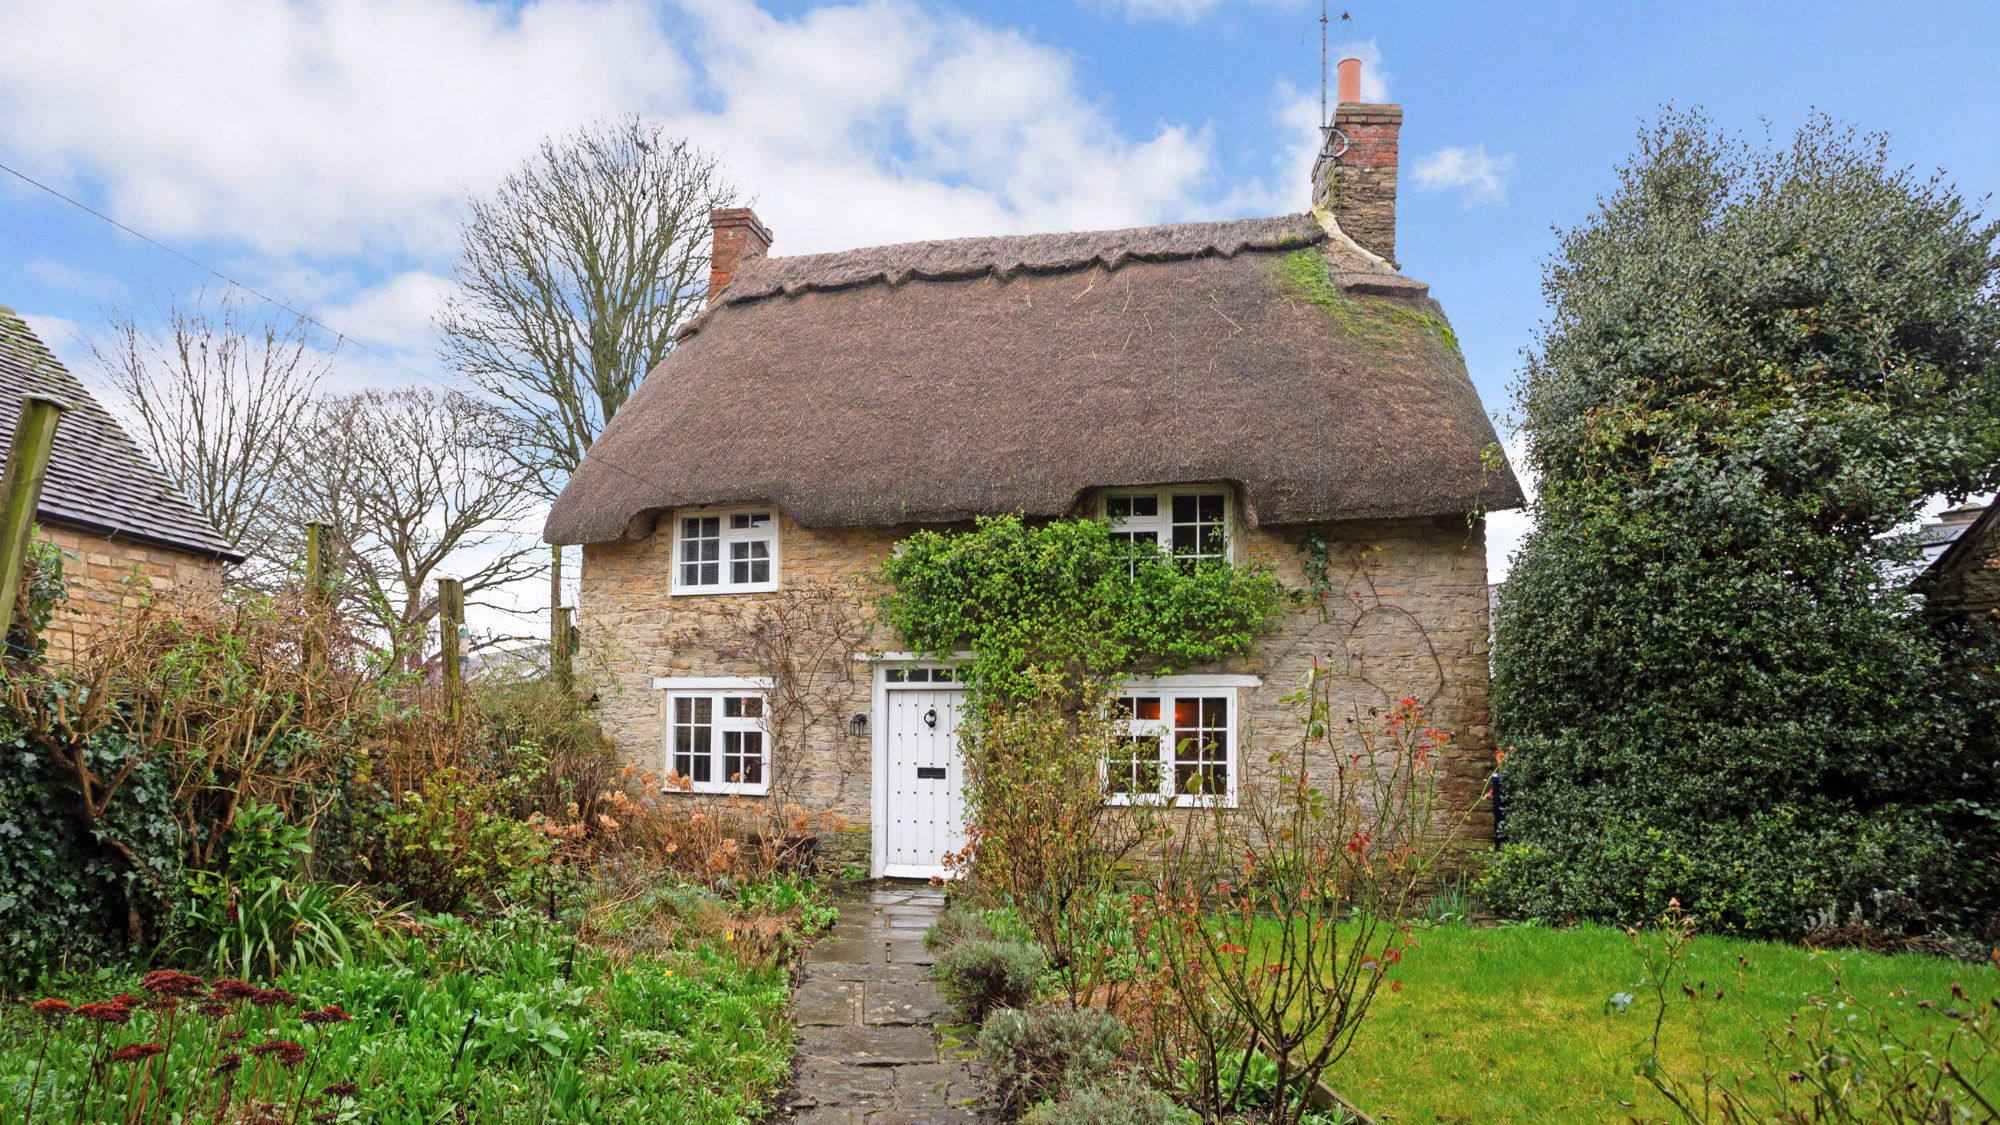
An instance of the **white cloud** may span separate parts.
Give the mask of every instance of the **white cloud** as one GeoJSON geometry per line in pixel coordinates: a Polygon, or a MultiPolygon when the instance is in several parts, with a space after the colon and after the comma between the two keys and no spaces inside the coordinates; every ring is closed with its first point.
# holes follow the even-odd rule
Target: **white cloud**
{"type": "Polygon", "coordinates": [[[450,204],[463,192],[501,176],[541,135],[621,110],[683,102],[688,74],[649,6],[636,0],[538,0],[515,13],[459,0],[351,0],[337,4],[189,0],[188,4],[11,4],[0,51],[0,143],[45,176],[101,183],[113,214],[160,237],[213,236],[240,240],[261,251],[370,251],[381,247],[434,249],[450,238],[450,204]]]}
{"type": "Polygon", "coordinates": [[[747,0],[683,0],[668,33],[658,10],[640,0],[529,0],[515,13],[465,0],[358,0],[333,6],[296,0],[247,8],[222,0],[173,5],[33,5],[10,16],[0,59],[0,150],[63,185],[96,185],[113,215],[160,238],[237,241],[264,258],[337,255],[437,263],[451,254],[457,202],[496,183],[543,137],[631,109],[647,113],[718,153],[779,234],[781,252],[980,232],[1138,223],[1210,213],[1220,201],[1207,131],[1164,121],[1142,136],[1125,136],[1079,82],[1074,58],[1013,31],[902,0],[863,0],[780,18],[747,0]]]}
{"type": "Polygon", "coordinates": [[[1493,156],[1481,144],[1469,147],[1449,146],[1420,157],[1413,166],[1414,180],[1420,189],[1428,191],[1460,191],[1465,207],[1505,203],[1507,184],[1514,170],[1513,154],[1493,156]]]}

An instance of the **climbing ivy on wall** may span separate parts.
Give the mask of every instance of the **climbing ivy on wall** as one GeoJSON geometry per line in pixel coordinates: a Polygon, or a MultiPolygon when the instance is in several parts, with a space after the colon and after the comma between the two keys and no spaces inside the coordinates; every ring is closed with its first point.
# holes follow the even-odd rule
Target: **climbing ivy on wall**
{"type": "Polygon", "coordinates": [[[1035,524],[1013,515],[980,519],[969,531],[919,531],[882,566],[884,618],[907,648],[939,657],[970,649],[969,681],[987,701],[1021,700],[1036,690],[1030,670],[1062,676],[1079,689],[1137,670],[1161,673],[1247,654],[1284,609],[1287,594],[1267,566],[1210,562],[1186,568],[1151,549],[1116,541],[1101,520],[1075,518],[1035,524]]]}

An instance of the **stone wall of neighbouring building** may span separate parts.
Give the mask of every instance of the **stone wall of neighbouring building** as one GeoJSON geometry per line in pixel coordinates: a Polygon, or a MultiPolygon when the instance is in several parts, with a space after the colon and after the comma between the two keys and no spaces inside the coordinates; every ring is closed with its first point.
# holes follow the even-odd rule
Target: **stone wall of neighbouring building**
{"type": "MultiPolygon", "coordinates": [[[[1315,663],[1334,676],[1335,710],[1368,716],[1407,696],[1423,701],[1435,726],[1453,735],[1446,766],[1445,797],[1461,810],[1477,800],[1491,771],[1493,746],[1488,686],[1488,609],[1483,525],[1459,517],[1248,529],[1239,535],[1239,557],[1270,564],[1288,588],[1311,588],[1303,543],[1315,532],[1326,540],[1325,596],[1291,609],[1254,655],[1220,668],[1180,670],[1257,673],[1264,686],[1239,691],[1239,765],[1245,785],[1271,776],[1270,753],[1295,739],[1300,726],[1288,698],[1315,663]]],[[[628,759],[651,771],[664,770],[663,696],[650,685],[654,676],[760,676],[770,672],[745,656],[733,634],[759,604],[773,608],[814,582],[847,590],[866,650],[894,650],[894,638],[872,625],[866,584],[880,562],[909,529],[808,531],[781,516],[779,593],[670,595],[671,524],[665,520],[648,538],[584,547],[579,611],[584,646],[577,673],[597,692],[601,725],[628,759]]],[[[871,669],[845,652],[814,661],[811,682],[798,685],[812,715],[773,737],[771,797],[727,800],[791,802],[812,813],[832,812],[848,826],[829,846],[844,858],[867,859],[871,738],[848,734],[847,719],[871,711],[871,669]]],[[[1483,805],[1470,813],[1467,836],[1491,840],[1491,811],[1483,805]]]]}
{"type": "Polygon", "coordinates": [[[69,601],[55,612],[44,634],[51,659],[67,660],[106,628],[113,628],[151,592],[186,586],[217,594],[221,591],[223,563],[219,560],[134,539],[106,537],[58,525],[43,524],[40,533],[63,550],[69,601]]]}
{"type": "Polygon", "coordinates": [[[1953,546],[1947,566],[1926,577],[1926,614],[1937,620],[1962,619],[1989,629],[2000,630],[2000,519],[1988,514],[1965,531],[1965,539],[1953,546]]]}

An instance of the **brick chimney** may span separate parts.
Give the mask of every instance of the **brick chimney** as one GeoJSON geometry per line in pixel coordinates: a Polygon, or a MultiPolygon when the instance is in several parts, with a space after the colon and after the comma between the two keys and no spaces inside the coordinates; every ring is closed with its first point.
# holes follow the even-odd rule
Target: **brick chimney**
{"type": "Polygon", "coordinates": [[[1333,214],[1343,231],[1359,245],[1394,264],[1395,251],[1398,151],[1402,109],[1400,105],[1361,103],[1361,59],[1345,58],[1338,63],[1338,105],[1313,172],[1313,199],[1315,208],[1324,208],[1333,214]]]}
{"type": "Polygon", "coordinates": [[[730,283],[743,259],[765,256],[773,241],[773,236],[750,208],[720,208],[711,210],[711,224],[713,237],[711,267],[708,295],[710,302],[730,283]]]}

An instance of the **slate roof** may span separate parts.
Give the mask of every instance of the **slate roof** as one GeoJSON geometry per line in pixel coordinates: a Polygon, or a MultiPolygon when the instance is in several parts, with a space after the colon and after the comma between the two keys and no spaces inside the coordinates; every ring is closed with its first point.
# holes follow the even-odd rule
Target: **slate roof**
{"type": "Polygon", "coordinates": [[[141,540],[193,554],[234,562],[244,558],[172,485],[74,375],[67,370],[14,311],[0,305],[0,449],[10,444],[21,398],[30,392],[54,398],[67,406],[58,422],[49,469],[38,510],[38,519],[108,537],[141,540]]]}
{"type": "Polygon", "coordinates": [[[1453,514],[1518,506],[1522,495],[1509,469],[1482,456],[1496,438],[1439,307],[1422,284],[1399,275],[1310,213],[1283,217],[1090,232],[932,241],[817,255],[748,259],[600,436],[550,513],[544,537],[563,544],[648,535],[655,517],[674,506],[740,502],[775,503],[809,529],[951,522],[982,514],[1066,515],[1091,488],[1218,481],[1240,486],[1251,525],[1453,514]]]}

